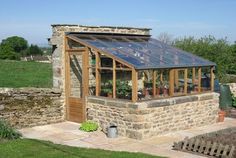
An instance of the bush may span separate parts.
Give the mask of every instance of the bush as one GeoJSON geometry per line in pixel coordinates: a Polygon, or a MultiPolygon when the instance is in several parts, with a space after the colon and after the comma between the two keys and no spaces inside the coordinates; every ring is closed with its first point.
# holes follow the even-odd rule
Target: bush
{"type": "Polygon", "coordinates": [[[22,136],[21,133],[20,133],[11,127],[9,124],[2,120],[0,120],[0,139],[9,139],[7,140],[17,139],[21,137],[22,136]]]}
{"type": "Polygon", "coordinates": [[[95,122],[89,121],[85,121],[87,122],[82,123],[80,129],[80,130],[88,132],[96,131],[98,128],[98,124],[95,122]]]}
{"type": "Polygon", "coordinates": [[[236,96],[232,95],[232,99],[233,101],[232,104],[233,102],[233,107],[236,107],[236,96]]]}

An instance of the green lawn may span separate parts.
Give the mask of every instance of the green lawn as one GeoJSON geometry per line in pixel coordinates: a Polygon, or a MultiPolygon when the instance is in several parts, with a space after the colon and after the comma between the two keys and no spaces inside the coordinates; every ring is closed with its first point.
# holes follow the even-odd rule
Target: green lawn
{"type": "Polygon", "coordinates": [[[139,153],[117,152],[112,151],[100,150],[96,149],[80,148],[61,145],[55,144],[49,142],[36,140],[28,139],[20,139],[16,140],[1,142],[0,145],[0,158],[160,158],[160,157],[139,153]]]}
{"type": "Polygon", "coordinates": [[[22,61],[14,61],[0,60],[0,87],[11,87],[15,88],[22,87],[42,87],[40,88],[52,87],[52,65],[47,63],[28,62],[22,61]]]}

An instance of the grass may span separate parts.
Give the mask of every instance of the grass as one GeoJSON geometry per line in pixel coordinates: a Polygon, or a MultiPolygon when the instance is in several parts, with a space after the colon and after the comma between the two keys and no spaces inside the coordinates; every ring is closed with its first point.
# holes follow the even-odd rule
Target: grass
{"type": "Polygon", "coordinates": [[[29,62],[23,61],[16,61],[0,60],[0,87],[10,87],[14,88],[25,87],[34,87],[47,88],[52,87],[52,64],[46,63],[29,62]]]}
{"type": "Polygon", "coordinates": [[[149,155],[141,153],[137,153],[119,152],[96,149],[83,148],[73,147],[62,145],[54,144],[50,142],[43,141],[30,139],[16,139],[18,140],[7,141],[0,143],[0,158],[161,158],[161,157],[149,155]]]}

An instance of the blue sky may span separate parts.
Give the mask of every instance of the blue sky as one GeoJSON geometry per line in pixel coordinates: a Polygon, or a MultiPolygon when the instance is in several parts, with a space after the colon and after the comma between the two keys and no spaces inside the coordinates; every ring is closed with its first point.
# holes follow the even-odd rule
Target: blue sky
{"type": "Polygon", "coordinates": [[[153,37],[157,37],[162,32],[166,32],[172,35],[174,38],[186,36],[194,36],[199,37],[207,35],[213,35],[218,38],[228,37],[228,40],[232,42],[236,40],[236,0],[82,0],[2,0],[0,7],[0,40],[1,40],[9,36],[17,35],[26,38],[30,43],[39,44],[43,44],[47,43],[46,38],[51,37],[51,24],[65,24],[98,25],[127,26],[142,27],[148,27],[153,29],[152,32],[153,37]]]}

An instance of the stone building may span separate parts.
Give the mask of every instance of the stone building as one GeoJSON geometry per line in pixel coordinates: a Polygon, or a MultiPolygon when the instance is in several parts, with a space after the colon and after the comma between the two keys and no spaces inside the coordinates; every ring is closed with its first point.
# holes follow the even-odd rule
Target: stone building
{"type": "Polygon", "coordinates": [[[211,124],[217,122],[218,102],[218,96],[214,91],[214,71],[215,63],[206,60],[162,43],[150,37],[150,28],[119,27],[101,26],[93,26],[71,25],[65,24],[63,25],[52,25],[52,36],[49,41],[53,48],[52,63],[53,61],[53,87],[61,90],[64,103],[66,120],[77,122],[82,122],[86,120],[92,120],[98,122],[104,131],[111,124],[117,125],[119,135],[125,136],[136,139],[142,139],[168,132],[199,126],[211,124]]]}

